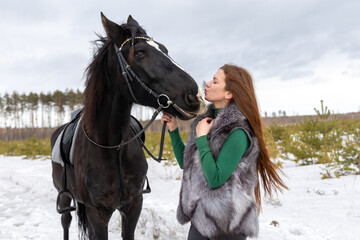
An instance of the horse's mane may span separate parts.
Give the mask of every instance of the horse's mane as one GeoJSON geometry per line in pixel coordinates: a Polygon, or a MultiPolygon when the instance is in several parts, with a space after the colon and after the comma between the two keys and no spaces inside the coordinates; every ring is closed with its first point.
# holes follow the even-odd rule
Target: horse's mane
{"type": "Polygon", "coordinates": [[[98,35],[99,39],[94,41],[93,42],[95,48],[93,58],[86,70],[85,73],[86,78],[83,105],[84,103],[83,114],[83,120],[87,131],[91,132],[95,127],[96,117],[100,110],[101,109],[103,96],[105,92],[106,83],[109,78],[108,74],[106,70],[106,66],[108,58],[108,47],[111,46],[111,42],[107,40],[107,38],[98,35]]]}
{"type": "MultiPolygon", "coordinates": [[[[110,79],[109,73],[107,71],[107,64],[109,59],[108,52],[108,47],[113,47],[113,42],[107,38],[97,34],[98,40],[92,41],[95,47],[94,54],[92,61],[85,71],[86,81],[85,86],[84,97],[83,120],[87,130],[90,134],[95,127],[96,122],[96,118],[101,108],[102,104],[102,100],[105,93],[106,85],[110,79]]],[[[146,36],[146,31],[142,27],[138,26],[134,26],[126,24],[122,24],[121,26],[129,36],[141,35],[146,36]]],[[[129,64],[131,64],[131,60],[133,56],[133,47],[132,47],[129,54],[128,59],[129,64]]],[[[114,73],[119,66],[118,64],[113,66],[115,67],[114,73]]]]}

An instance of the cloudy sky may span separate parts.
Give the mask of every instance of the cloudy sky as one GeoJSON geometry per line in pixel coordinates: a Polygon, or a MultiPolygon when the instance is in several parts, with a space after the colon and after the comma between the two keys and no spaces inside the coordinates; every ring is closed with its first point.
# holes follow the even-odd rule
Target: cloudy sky
{"type": "Polygon", "coordinates": [[[334,113],[340,113],[360,111],[360,0],[304,0],[300,1],[278,0],[259,1],[255,0],[142,0],[106,0],[102,1],[88,0],[79,1],[69,0],[13,0],[0,2],[0,54],[0,94],[7,92],[45,92],[69,88],[83,90],[84,82],[83,74],[91,58],[93,47],[90,42],[97,39],[95,33],[105,34],[100,19],[101,10],[110,19],[118,23],[124,23],[130,13],[146,30],[149,36],[162,43],[168,48],[170,56],[189,72],[199,84],[210,79],[220,66],[226,63],[233,63],[244,67],[250,71],[253,76],[261,111],[269,115],[280,110],[285,111],[287,115],[302,114],[314,114],[314,107],[319,108],[321,99],[334,113]]]}

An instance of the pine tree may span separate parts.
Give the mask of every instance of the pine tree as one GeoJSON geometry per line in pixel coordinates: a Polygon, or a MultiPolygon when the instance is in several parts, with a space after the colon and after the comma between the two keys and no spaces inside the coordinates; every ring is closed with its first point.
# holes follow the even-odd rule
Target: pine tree
{"type": "Polygon", "coordinates": [[[2,119],[3,118],[4,108],[5,105],[4,104],[3,96],[2,98],[0,94],[0,127],[4,126],[2,124],[1,118],[2,119]]]}
{"type": "Polygon", "coordinates": [[[44,114],[46,103],[46,93],[45,95],[42,91],[39,95],[39,100],[41,104],[41,124],[42,130],[45,126],[44,121],[44,114]]]}
{"type": "Polygon", "coordinates": [[[36,93],[30,92],[28,96],[28,102],[31,115],[31,125],[33,129],[35,127],[35,123],[37,119],[37,116],[36,111],[38,108],[39,99],[39,95],[36,93]]]}
{"type": "Polygon", "coordinates": [[[338,152],[341,147],[341,133],[336,116],[333,116],[328,108],[323,105],[323,101],[321,99],[321,106],[320,110],[313,108],[318,115],[315,117],[307,117],[303,122],[296,124],[296,131],[289,136],[284,136],[287,138],[282,142],[283,146],[286,150],[283,152],[292,154],[295,162],[302,165],[322,163],[331,163],[338,160],[339,156],[338,152]]]}
{"type": "Polygon", "coordinates": [[[22,128],[26,127],[24,121],[24,113],[27,109],[28,98],[26,94],[24,93],[20,95],[20,112],[21,124],[22,128]]]}
{"type": "Polygon", "coordinates": [[[343,175],[354,174],[360,174],[360,123],[360,119],[350,119],[342,122],[343,135],[341,136],[342,140],[342,148],[338,151],[339,157],[335,161],[331,163],[326,166],[327,170],[327,173],[326,177],[331,177],[331,170],[337,178],[338,177],[343,175]]]}
{"type": "Polygon", "coordinates": [[[58,125],[61,125],[63,121],[63,117],[65,110],[65,94],[62,92],[58,90],[56,90],[53,94],[52,99],[57,110],[58,116],[58,125]]]}
{"type": "Polygon", "coordinates": [[[15,91],[14,91],[11,97],[12,97],[13,108],[14,120],[14,127],[16,128],[20,127],[20,115],[19,110],[20,106],[20,95],[15,91]]]}
{"type": "Polygon", "coordinates": [[[52,94],[53,93],[49,92],[45,95],[44,99],[44,103],[46,107],[46,111],[48,116],[48,127],[51,127],[52,126],[51,121],[52,123],[52,115],[53,101],[52,94]]]}
{"type": "Polygon", "coordinates": [[[331,163],[338,160],[338,153],[337,155],[338,150],[341,146],[341,137],[342,133],[335,115],[331,113],[327,106],[324,106],[322,99],[321,102],[321,110],[314,109],[316,112],[319,119],[319,131],[321,139],[321,149],[319,157],[319,163],[331,163]]]}
{"type": "MultiPolygon", "coordinates": [[[[7,128],[7,123],[8,121],[6,120],[11,120],[11,116],[13,112],[13,100],[9,94],[7,93],[6,92],[4,96],[5,102],[5,128],[7,128]]],[[[11,124],[10,125],[11,127],[11,124]]]]}

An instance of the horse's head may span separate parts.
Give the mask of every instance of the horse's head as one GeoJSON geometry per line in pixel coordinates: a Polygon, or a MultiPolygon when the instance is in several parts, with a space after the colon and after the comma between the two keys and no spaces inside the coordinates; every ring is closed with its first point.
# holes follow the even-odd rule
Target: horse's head
{"type": "Polygon", "coordinates": [[[169,57],[168,52],[165,46],[152,40],[133,18],[129,16],[126,24],[119,25],[109,20],[101,13],[102,22],[106,32],[109,41],[113,42],[131,68],[140,81],[130,80],[128,86],[124,82],[124,88],[128,89],[130,97],[132,90],[135,99],[139,104],[156,108],[159,106],[159,102],[167,106],[166,97],[157,98],[153,96],[164,94],[169,97],[172,103],[165,111],[182,119],[191,119],[204,110],[205,104],[201,97],[200,92],[196,83],[192,77],[169,57]],[[150,93],[155,91],[155,95],[150,93]]]}

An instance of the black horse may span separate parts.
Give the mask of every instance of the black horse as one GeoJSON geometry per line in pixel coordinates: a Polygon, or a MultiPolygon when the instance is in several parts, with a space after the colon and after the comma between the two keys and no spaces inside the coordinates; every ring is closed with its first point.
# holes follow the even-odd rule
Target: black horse
{"type": "MultiPolygon", "coordinates": [[[[122,217],[122,239],[134,239],[134,232],[142,207],[142,192],[147,170],[147,164],[144,154],[138,141],[133,141],[126,145],[118,145],[132,138],[134,134],[130,129],[130,112],[134,102],[143,105],[159,109],[159,105],[166,105],[165,111],[182,119],[190,119],[198,113],[204,104],[198,94],[198,87],[193,78],[174,62],[168,55],[167,49],[163,45],[152,40],[133,18],[129,16],[126,24],[119,25],[109,20],[101,13],[101,18],[107,37],[101,38],[97,42],[98,49],[86,71],[86,87],[84,93],[84,106],[75,145],[73,166],[65,165],[68,192],[59,196],[59,208],[66,208],[70,206],[72,201],[71,192],[76,201],[77,210],[82,236],[91,239],[108,239],[108,223],[114,211],[119,210],[122,217]],[[119,146],[115,148],[109,146],[119,146]]],[[[53,181],[58,192],[63,188],[62,175],[64,168],[59,164],[52,161],[53,181]]],[[[68,232],[72,217],[70,212],[63,212],[61,218],[62,225],[64,232],[64,239],[68,239],[68,232]]],[[[58,136],[65,126],[60,126],[51,137],[52,151],[58,136]]]]}

